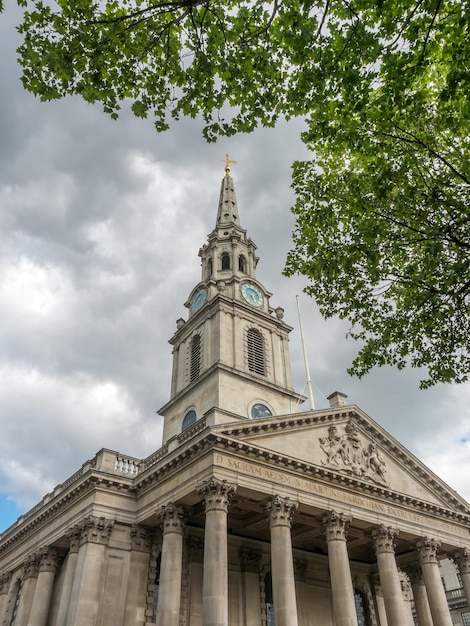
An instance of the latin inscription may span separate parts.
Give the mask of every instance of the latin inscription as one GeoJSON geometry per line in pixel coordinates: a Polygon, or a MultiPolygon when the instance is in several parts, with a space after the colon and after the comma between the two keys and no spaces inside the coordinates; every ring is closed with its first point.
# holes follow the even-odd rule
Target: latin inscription
{"type": "Polygon", "coordinates": [[[464,529],[445,522],[404,510],[397,507],[370,500],[362,496],[345,492],[328,486],[315,483],[297,476],[292,476],[282,472],[229,457],[221,454],[216,454],[216,464],[247,474],[270,480],[279,484],[306,491],[343,502],[395,517],[418,524],[432,527],[459,535],[467,538],[470,534],[464,529]]]}

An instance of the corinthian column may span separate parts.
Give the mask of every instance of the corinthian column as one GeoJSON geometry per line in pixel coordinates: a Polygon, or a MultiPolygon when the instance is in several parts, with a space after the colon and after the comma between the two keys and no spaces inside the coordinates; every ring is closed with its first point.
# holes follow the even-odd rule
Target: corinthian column
{"type": "Polygon", "coordinates": [[[106,559],[107,544],[113,527],[114,521],[101,517],[88,516],[81,525],[81,533],[80,544],[70,602],[70,606],[66,623],[76,626],[93,626],[96,622],[100,605],[100,601],[104,586],[102,572],[106,559]]]}
{"type": "Polygon", "coordinates": [[[204,497],[206,514],[205,525],[204,556],[203,587],[203,617],[202,622],[203,626],[228,626],[228,559],[227,536],[227,523],[228,507],[235,490],[235,486],[223,481],[212,478],[197,488],[198,493],[204,497]]]}
{"type": "Polygon", "coordinates": [[[28,622],[28,626],[45,626],[47,621],[49,611],[55,576],[58,564],[58,557],[57,552],[53,549],[46,547],[38,553],[39,567],[39,571],[36,584],[30,613],[28,622]]]}
{"type": "Polygon", "coordinates": [[[80,539],[80,534],[81,530],[79,526],[71,527],[66,534],[66,536],[69,541],[69,551],[65,563],[65,571],[59,601],[58,611],[56,621],[56,626],[65,626],[69,607],[73,584],[77,561],[80,539]]]}
{"type": "Polygon", "coordinates": [[[426,537],[417,542],[416,546],[429,602],[432,617],[434,626],[452,626],[452,621],[443,585],[441,579],[438,567],[437,551],[440,546],[440,542],[426,537]]]}
{"type": "Polygon", "coordinates": [[[0,576],[0,623],[1,625],[3,620],[6,609],[8,598],[8,594],[10,587],[11,579],[12,575],[11,572],[3,572],[0,576]]]}
{"type": "Polygon", "coordinates": [[[181,591],[182,563],[183,544],[184,512],[182,508],[170,503],[162,508],[158,516],[163,522],[163,536],[157,612],[157,626],[179,626],[181,591]]]}
{"type": "Polygon", "coordinates": [[[23,568],[23,582],[21,591],[21,595],[15,621],[15,626],[27,626],[37,580],[38,570],[38,558],[36,553],[28,557],[23,568]]]}
{"type": "Polygon", "coordinates": [[[347,532],[351,517],[331,511],[324,519],[323,523],[325,527],[328,547],[328,554],[335,625],[340,626],[358,626],[352,581],[346,542],[347,538],[347,532]]]}
{"type": "Polygon", "coordinates": [[[381,525],[371,533],[377,558],[377,563],[382,591],[383,595],[388,626],[403,626],[408,623],[406,607],[403,599],[402,590],[394,553],[395,547],[395,538],[398,531],[392,528],[381,525]]]}
{"type": "Polygon", "coordinates": [[[433,626],[433,622],[426,590],[421,569],[417,564],[405,566],[404,569],[409,576],[412,588],[415,608],[418,620],[419,626],[433,626]]]}
{"type": "Polygon", "coordinates": [[[298,622],[293,561],[291,536],[290,532],[292,516],[298,505],[288,499],[276,495],[268,505],[270,516],[271,542],[271,566],[275,620],[276,626],[297,626],[298,622]]]}
{"type": "Polygon", "coordinates": [[[470,549],[465,548],[456,552],[452,555],[452,559],[457,566],[459,571],[465,595],[467,601],[467,605],[470,606],[470,549]]]}

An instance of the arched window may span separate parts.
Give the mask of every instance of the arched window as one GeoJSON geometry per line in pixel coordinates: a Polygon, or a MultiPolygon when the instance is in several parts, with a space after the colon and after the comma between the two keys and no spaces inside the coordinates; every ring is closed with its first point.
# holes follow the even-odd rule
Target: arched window
{"type": "Polygon", "coordinates": [[[238,261],[238,268],[240,272],[246,273],[246,258],[242,255],[240,255],[238,261]]]}
{"type": "Polygon", "coordinates": [[[208,276],[210,276],[212,275],[213,267],[212,262],[212,258],[209,258],[207,262],[207,268],[208,276]]]}
{"type": "Polygon", "coordinates": [[[195,423],[197,419],[197,415],[195,410],[191,410],[185,415],[182,426],[182,431],[184,431],[195,423]]]}
{"type": "Polygon", "coordinates": [[[265,576],[264,580],[265,592],[266,623],[266,626],[275,626],[274,615],[273,591],[272,586],[272,578],[271,573],[272,572],[268,571],[265,576]]]}
{"type": "Polygon", "coordinates": [[[371,625],[366,599],[363,593],[356,588],[354,591],[354,596],[355,604],[357,619],[358,626],[370,626],[371,625]]]}
{"type": "Polygon", "coordinates": [[[155,574],[153,595],[152,612],[152,622],[155,623],[156,619],[158,606],[159,586],[160,579],[161,561],[161,552],[156,559],[155,574]]]}
{"type": "Polygon", "coordinates": [[[249,371],[262,375],[266,374],[265,365],[265,354],[263,337],[260,331],[251,327],[247,332],[247,353],[248,367],[249,371]]]}
{"type": "Polygon", "coordinates": [[[199,334],[193,336],[191,344],[191,350],[190,373],[190,382],[194,381],[199,377],[201,368],[201,338],[199,334]]]}
{"type": "Polygon", "coordinates": [[[226,252],[222,254],[221,261],[221,268],[222,270],[226,270],[230,269],[230,255],[226,252]]]}

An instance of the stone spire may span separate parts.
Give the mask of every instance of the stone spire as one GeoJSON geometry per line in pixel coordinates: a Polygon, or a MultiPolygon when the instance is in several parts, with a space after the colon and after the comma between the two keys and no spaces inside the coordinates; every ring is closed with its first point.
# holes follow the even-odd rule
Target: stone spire
{"type": "Polygon", "coordinates": [[[236,161],[230,160],[227,155],[224,161],[226,163],[225,170],[225,176],[222,180],[217,215],[216,228],[233,224],[240,226],[237,202],[233,180],[230,174],[230,168],[229,163],[236,163],[236,161]]]}

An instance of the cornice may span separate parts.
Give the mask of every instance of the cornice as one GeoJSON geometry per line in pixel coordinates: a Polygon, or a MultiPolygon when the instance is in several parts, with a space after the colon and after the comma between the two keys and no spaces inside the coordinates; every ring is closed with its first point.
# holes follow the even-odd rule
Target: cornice
{"type": "Polygon", "coordinates": [[[73,488],[66,492],[62,491],[36,511],[37,504],[32,510],[38,515],[31,514],[31,511],[26,514],[26,519],[16,528],[9,532],[9,528],[4,532],[0,544],[0,556],[6,554],[19,543],[48,524],[68,507],[76,503],[77,499],[99,489],[104,489],[108,492],[125,493],[133,497],[135,497],[134,480],[119,474],[112,474],[96,469],[90,469],[83,477],[75,482],[73,488]]]}

